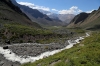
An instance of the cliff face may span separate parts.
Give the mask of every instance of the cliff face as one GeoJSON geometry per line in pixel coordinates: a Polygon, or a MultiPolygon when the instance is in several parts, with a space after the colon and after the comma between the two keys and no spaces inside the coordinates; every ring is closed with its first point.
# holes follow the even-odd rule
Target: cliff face
{"type": "Polygon", "coordinates": [[[79,27],[86,28],[86,29],[95,27],[96,25],[100,25],[100,6],[98,10],[94,10],[93,12],[89,13],[81,13],[75,16],[75,17],[70,23],[67,27],[71,28],[75,27],[79,27]]]}

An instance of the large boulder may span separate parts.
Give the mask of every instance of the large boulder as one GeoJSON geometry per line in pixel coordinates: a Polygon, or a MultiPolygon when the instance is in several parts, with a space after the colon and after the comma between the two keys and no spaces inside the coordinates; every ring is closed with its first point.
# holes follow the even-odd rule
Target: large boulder
{"type": "Polygon", "coordinates": [[[9,47],[8,46],[4,46],[3,49],[8,49],[9,47]]]}

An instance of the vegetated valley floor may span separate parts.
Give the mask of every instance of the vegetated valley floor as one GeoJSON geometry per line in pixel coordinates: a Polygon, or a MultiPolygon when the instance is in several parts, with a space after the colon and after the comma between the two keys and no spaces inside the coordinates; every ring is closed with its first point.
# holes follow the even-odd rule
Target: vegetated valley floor
{"type": "Polygon", "coordinates": [[[42,59],[37,61],[33,63],[28,63],[21,65],[24,66],[99,66],[100,64],[100,33],[98,30],[97,32],[93,32],[90,37],[88,37],[81,41],[82,42],[76,45],[72,48],[68,49],[54,55],[47,58],[42,59]]]}

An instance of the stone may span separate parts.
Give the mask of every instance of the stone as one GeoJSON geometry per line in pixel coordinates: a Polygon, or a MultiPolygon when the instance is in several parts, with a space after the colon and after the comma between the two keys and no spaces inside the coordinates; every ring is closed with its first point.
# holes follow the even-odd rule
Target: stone
{"type": "Polygon", "coordinates": [[[4,46],[3,49],[8,49],[8,46],[4,46]]]}

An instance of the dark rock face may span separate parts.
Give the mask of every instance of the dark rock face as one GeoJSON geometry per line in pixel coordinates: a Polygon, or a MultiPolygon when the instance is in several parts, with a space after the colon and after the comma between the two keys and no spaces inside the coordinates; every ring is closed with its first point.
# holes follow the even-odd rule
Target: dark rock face
{"type": "Polygon", "coordinates": [[[80,21],[84,21],[89,15],[88,13],[83,13],[85,12],[81,13],[77,15],[76,16],[71,22],[72,23],[73,21],[75,25],[76,24],[80,22],[80,21]]]}

